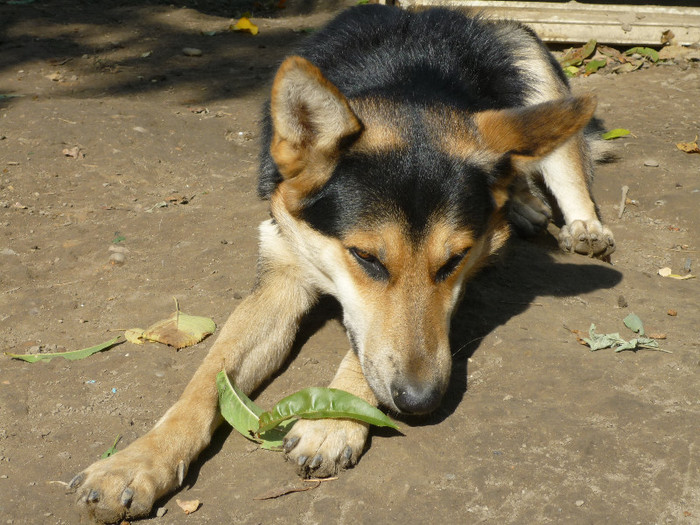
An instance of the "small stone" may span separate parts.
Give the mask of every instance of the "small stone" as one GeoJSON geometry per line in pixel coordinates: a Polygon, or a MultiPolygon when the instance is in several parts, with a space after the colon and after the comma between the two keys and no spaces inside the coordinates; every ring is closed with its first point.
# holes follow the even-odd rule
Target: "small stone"
{"type": "Polygon", "coordinates": [[[163,507],[161,507],[157,509],[156,516],[159,518],[163,517],[167,512],[167,508],[163,507]]]}
{"type": "Polygon", "coordinates": [[[620,308],[624,308],[628,307],[628,303],[624,296],[623,295],[619,295],[617,301],[619,309],[620,308]]]}
{"type": "Polygon", "coordinates": [[[192,57],[198,57],[202,56],[202,51],[197,48],[193,48],[187,47],[182,50],[184,55],[192,57]]]}
{"type": "Polygon", "coordinates": [[[676,315],[677,317],[677,311],[673,309],[669,309],[667,312],[667,315],[675,317],[676,315]]]}
{"type": "Polygon", "coordinates": [[[657,160],[653,159],[648,159],[644,161],[644,166],[649,167],[659,167],[659,163],[657,160]]]}
{"type": "Polygon", "coordinates": [[[576,506],[579,507],[583,506],[584,504],[584,500],[577,500],[575,503],[576,506]]]}
{"type": "Polygon", "coordinates": [[[120,252],[115,252],[110,255],[109,260],[112,265],[123,265],[125,262],[126,258],[124,254],[120,252]]]}

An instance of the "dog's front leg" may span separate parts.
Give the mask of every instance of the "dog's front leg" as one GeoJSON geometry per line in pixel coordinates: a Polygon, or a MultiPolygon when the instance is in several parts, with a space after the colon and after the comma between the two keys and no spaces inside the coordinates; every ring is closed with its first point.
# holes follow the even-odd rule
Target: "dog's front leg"
{"type": "Polygon", "coordinates": [[[541,161],[541,169],[545,182],[554,196],[566,222],[559,233],[559,244],[562,250],[604,259],[615,251],[615,242],[612,232],[600,222],[589,186],[592,180],[592,162],[583,134],[578,134],[541,161]]]}
{"type": "MultiPolygon", "coordinates": [[[[297,465],[300,475],[307,477],[326,477],[334,475],[341,469],[348,468],[356,463],[363,451],[368,434],[369,425],[359,421],[347,419],[319,419],[317,420],[299,420],[292,428],[285,439],[284,448],[288,459],[297,465]]],[[[344,358],[337,373],[330,386],[354,394],[376,407],[377,401],[362,371],[360,362],[352,349],[344,358]]]]}
{"type": "Polygon", "coordinates": [[[152,430],[115,455],[95,463],[79,474],[70,483],[70,487],[79,490],[78,504],[82,511],[94,520],[111,523],[122,519],[147,515],[157,499],[181,485],[189,465],[209,443],[212,434],[221,420],[218,408],[218,398],[215,377],[224,368],[235,384],[248,393],[255,389],[263,380],[281,366],[291,347],[301,318],[314,302],[317,295],[301,279],[297,268],[281,265],[270,265],[269,260],[258,287],[233,313],[225,324],[218,339],[186,388],[180,399],[169,409],[152,430]]]}

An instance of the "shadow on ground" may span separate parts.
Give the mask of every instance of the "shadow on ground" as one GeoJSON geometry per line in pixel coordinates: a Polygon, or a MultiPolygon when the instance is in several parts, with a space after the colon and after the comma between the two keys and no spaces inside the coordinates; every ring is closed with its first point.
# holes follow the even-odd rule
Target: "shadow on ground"
{"type": "MultiPolygon", "coordinates": [[[[67,96],[81,98],[135,95],[189,85],[198,92],[198,102],[243,96],[257,89],[269,80],[280,58],[294,48],[305,34],[321,24],[325,12],[338,10],[348,3],[341,0],[291,0],[285,9],[276,8],[276,3],[262,3],[249,0],[181,2],[182,10],[173,10],[170,2],[128,1],[107,9],[91,2],[55,1],[8,4],[0,1],[0,73],[14,73],[20,81],[27,64],[45,63],[43,69],[46,77],[53,81],[51,96],[67,96]],[[230,30],[231,21],[245,13],[254,15],[260,25],[270,22],[255,36],[230,30]],[[275,27],[271,20],[280,16],[299,17],[299,27],[295,29],[275,27]],[[185,47],[200,49],[203,55],[194,57],[182,54],[185,47]]],[[[3,104],[11,103],[13,96],[47,96],[43,94],[23,92],[21,83],[18,89],[13,86],[0,86],[3,104]]]]}

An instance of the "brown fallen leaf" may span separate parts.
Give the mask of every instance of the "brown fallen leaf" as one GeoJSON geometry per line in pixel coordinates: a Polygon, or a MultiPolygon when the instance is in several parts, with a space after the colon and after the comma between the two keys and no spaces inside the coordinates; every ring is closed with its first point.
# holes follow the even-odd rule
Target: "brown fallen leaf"
{"type": "Polygon", "coordinates": [[[653,339],[661,340],[665,340],[667,337],[668,336],[664,333],[651,333],[647,336],[653,339]]]}
{"type": "Polygon", "coordinates": [[[176,311],[170,318],[156,323],[150,327],[138,337],[138,333],[131,334],[141,339],[165,344],[178,349],[184,348],[196,344],[215,331],[216,326],[213,320],[204,317],[188,315],[180,311],[177,299],[176,301],[176,311]]]}
{"type": "Polygon", "coordinates": [[[578,343],[584,346],[589,346],[587,345],[589,344],[584,341],[582,336],[587,336],[588,334],[580,330],[575,329],[571,329],[564,325],[564,328],[571,332],[571,333],[575,335],[576,338],[578,343]]]}
{"type": "Polygon", "coordinates": [[[681,142],[676,144],[678,149],[687,153],[700,153],[700,148],[698,145],[698,137],[697,134],[693,142],[681,142]]]}
{"type": "Polygon", "coordinates": [[[199,500],[184,500],[176,499],[176,504],[188,515],[196,511],[200,507],[201,503],[199,500]]]}
{"type": "Polygon", "coordinates": [[[66,148],[62,150],[62,154],[67,157],[79,159],[77,158],[83,158],[85,157],[84,153],[81,152],[79,147],[77,146],[70,148],[66,148]]]}

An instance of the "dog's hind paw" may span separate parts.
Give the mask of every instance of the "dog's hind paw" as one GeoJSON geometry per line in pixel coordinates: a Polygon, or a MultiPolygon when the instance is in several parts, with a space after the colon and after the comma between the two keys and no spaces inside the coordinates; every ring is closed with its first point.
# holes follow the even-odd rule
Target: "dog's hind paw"
{"type": "Polygon", "coordinates": [[[613,235],[611,231],[597,220],[587,221],[578,220],[562,227],[559,234],[559,246],[563,251],[582,254],[602,259],[606,258],[615,251],[615,243],[613,235]]]}
{"type": "Polygon", "coordinates": [[[300,475],[304,477],[327,477],[335,475],[339,470],[351,467],[357,462],[363,451],[368,434],[368,425],[358,421],[343,419],[319,419],[315,420],[298,420],[285,438],[283,447],[288,460],[295,464],[300,475]]]}
{"type": "Polygon", "coordinates": [[[184,477],[186,466],[182,463],[174,465],[167,465],[157,460],[158,454],[150,454],[138,447],[131,449],[137,442],[115,455],[96,462],[74,477],[68,485],[69,489],[78,492],[77,504],[81,512],[92,520],[102,523],[115,523],[127,518],[143,517],[149,514],[156,499],[173,489],[184,477]]]}

